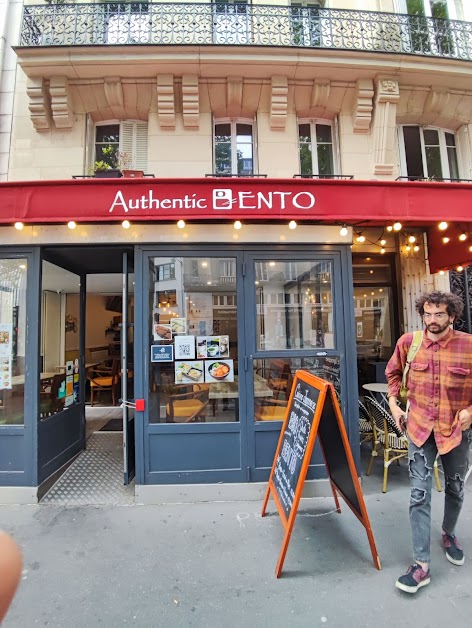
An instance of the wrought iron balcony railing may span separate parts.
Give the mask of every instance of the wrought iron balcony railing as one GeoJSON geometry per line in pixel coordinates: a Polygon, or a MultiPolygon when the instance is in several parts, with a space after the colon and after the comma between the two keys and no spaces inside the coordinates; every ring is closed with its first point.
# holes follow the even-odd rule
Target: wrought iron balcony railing
{"type": "Polygon", "coordinates": [[[422,55],[465,60],[472,60],[472,23],[413,15],[362,11],[300,7],[208,3],[202,4],[131,2],[108,2],[97,4],[57,4],[24,6],[19,46],[65,46],[126,45],[208,45],[296,47],[422,55]]]}

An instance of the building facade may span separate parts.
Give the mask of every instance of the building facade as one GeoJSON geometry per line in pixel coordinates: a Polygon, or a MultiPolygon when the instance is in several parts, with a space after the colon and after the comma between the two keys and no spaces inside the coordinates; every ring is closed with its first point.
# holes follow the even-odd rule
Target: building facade
{"type": "MultiPolygon", "coordinates": [[[[213,487],[214,495],[236,495],[242,486],[257,491],[268,476],[294,371],[301,367],[331,380],[337,389],[355,458],[359,462],[357,399],[363,383],[377,381],[399,335],[420,325],[413,306],[418,293],[433,288],[450,289],[449,270],[454,270],[453,289],[468,295],[467,265],[472,258],[469,210],[472,186],[472,5],[462,0],[329,0],[321,2],[126,3],[4,2],[1,60],[0,230],[2,367],[4,371],[0,408],[0,481],[7,499],[37,500],[43,486],[85,447],[85,411],[101,387],[124,402],[125,480],[136,472],[136,492],[142,500],[195,493],[200,485],[213,487]],[[108,386],[93,383],[98,353],[106,351],[108,386]],[[119,286],[100,277],[120,274],[119,286]]],[[[312,480],[324,478],[324,463],[318,451],[309,470],[312,480]]]]}

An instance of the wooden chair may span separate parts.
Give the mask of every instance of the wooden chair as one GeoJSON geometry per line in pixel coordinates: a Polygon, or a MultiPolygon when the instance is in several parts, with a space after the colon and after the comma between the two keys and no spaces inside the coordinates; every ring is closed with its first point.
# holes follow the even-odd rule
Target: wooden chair
{"type": "Polygon", "coordinates": [[[97,391],[98,399],[100,402],[100,393],[106,391],[111,391],[112,395],[112,404],[117,406],[117,395],[119,379],[120,363],[120,359],[113,359],[111,368],[101,364],[98,367],[91,369],[87,372],[87,378],[90,383],[90,395],[91,407],[94,403],[94,391],[97,391]]]}
{"type": "Polygon", "coordinates": [[[274,392],[274,398],[277,399],[281,396],[285,399],[289,399],[293,378],[289,362],[281,359],[271,359],[269,369],[267,380],[268,385],[274,392]]]}
{"type": "Polygon", "coordinates": [[[254,410],[255,421],[284,421],[288,402],[290,395],[293,382],[293,377],[290,368],[278,382],[274,388],[274,380],[272,380],[272,386],[268,383],[274,392],[274,397],[267,397],[256,400],[254,410]],[[279,398],[280,393],[282,393],[282,398],[279,398]]]}
{"type": "Polygon", "coordinates": [[[170,395],[166,408],[166,423],[184,423],[205,421],[206,417],[206,411],[209,401],[209,386],[195,384],[192,391],[187,392],[180,394],[176,394],[170,395]]]}
{"type": "MultiPolygon", "coordinates": [[[[386,493],[387,489],[388,470],[391,463],[395,461],[399,464],[400,459],[408,455],[408,440],[405,433],[401,432],[397,427],[393,418],[390,413],[383,408],[377,401],[370,397],[366,397],[365,400],[370,417],[374,432],[374,446],[368,469],[365,475],[370,475],[371,470],[374,458],[378,455],[378,450],[381,446],[384,450],[384,471],[382,492],[386,493]]],[[[433,465],[434,475],[438,492],[442,491],[439,477],[437,455],[433,465]]]]}
{"type": "Polygon", "coordinates": [[[374,441],[374,429],[372,425],[369,413],[366,407],[363,402],[359,398],[358,402],[359,406],[359,424],[360,440],[360,444],[367,442],[374,441]]]}

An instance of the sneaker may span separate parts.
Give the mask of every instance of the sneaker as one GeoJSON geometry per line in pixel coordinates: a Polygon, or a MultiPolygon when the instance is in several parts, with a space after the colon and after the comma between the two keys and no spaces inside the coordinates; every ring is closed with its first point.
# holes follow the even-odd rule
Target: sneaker
{"type": "Polygon", "coordinates": [[[430,569],[426,572],[416,563],[409,567],[407,572],[396,581],[395,586],[405,592],[410,593],[416,593],[418,589],[429,584],[430,582],[430,569]]]}
{"type": "Polygon", "coordinates": [[[452,564],[460,566],[463,565],[465,560],[463,551],[455,535],[449,535],[443,532],[442,537],[443,544],[446,550],[446,557],[452,564]]]}

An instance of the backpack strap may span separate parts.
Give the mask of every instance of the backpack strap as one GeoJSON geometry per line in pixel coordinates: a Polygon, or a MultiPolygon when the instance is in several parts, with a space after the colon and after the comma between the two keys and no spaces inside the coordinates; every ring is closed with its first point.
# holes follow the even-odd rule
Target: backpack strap
{"type": "Polygon", "coordinates": [[[406,389],[406,385],[409,369],[412,362],[416,356],[420,347],[422,343],[423,337],[423,330],[413,332],[412,342],[408,351],[406,363],[403,373],[401,387],[406,389]]]}

